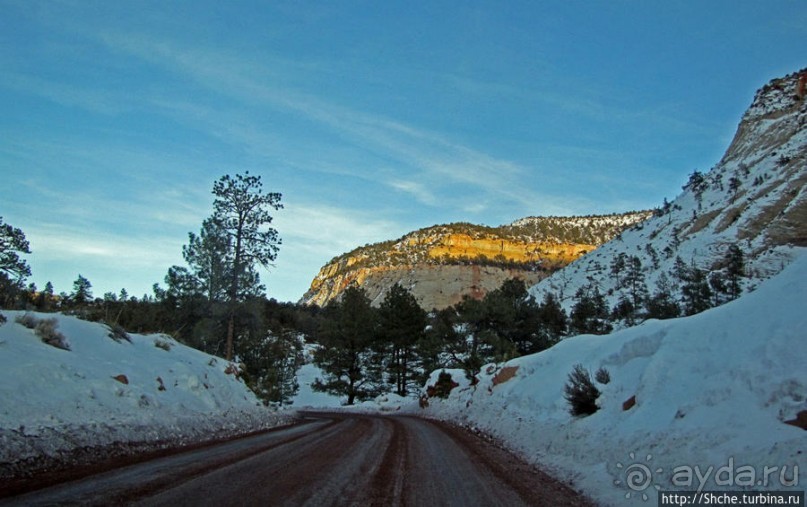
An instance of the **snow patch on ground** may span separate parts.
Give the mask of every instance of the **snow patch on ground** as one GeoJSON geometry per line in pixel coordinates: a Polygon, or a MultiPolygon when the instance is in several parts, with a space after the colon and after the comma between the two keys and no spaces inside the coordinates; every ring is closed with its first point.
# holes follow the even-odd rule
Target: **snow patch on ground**
{"type": "Polygon", "coordinates": [[[314,390],[313,385],[316,380],[324,378],[324,374],[320,368],[313,363],[313,358],[314,352],[318,346],[316,345],[306,344],[304,349],[305,363],[297,372],[297,378],[299,389],[292,402],[291,407],[296,408],[326,408],[341,407],[347,400],[346,396],[335,396],[327,393],[314,390]]]}

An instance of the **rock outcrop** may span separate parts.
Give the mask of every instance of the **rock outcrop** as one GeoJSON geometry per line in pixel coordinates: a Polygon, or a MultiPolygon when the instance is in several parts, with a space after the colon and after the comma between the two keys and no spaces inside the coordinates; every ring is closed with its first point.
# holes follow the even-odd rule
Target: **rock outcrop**
{"type": "Polygon", "coordinates": [[[511,278],[522,278],[529,286],[616,236],[626,228],[648,218],[651,212],[635,212],[623,214],[582,217],[529,217],[504,226],[494,228],[463,223],[436,226],[416,231],[396,240],[361,247],[334,259],[322,268],[302,299],[302,303],[323,306],[340,295],[349,285],[356,284],[365,289],[374,304],[378,305],[390,287],[397,283],[410,290],[424,309],[443,308],[456,304],[466,296],[481,298],[489,291],[499,288],[504,281],[511,278]]]}

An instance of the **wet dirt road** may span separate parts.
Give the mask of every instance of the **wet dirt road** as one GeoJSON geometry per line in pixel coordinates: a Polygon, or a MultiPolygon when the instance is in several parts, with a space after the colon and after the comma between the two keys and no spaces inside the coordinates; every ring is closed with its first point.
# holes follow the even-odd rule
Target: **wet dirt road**
{"type": "Polygon", "coordinates": [[[461,429],[412,417],[311,413],[300,424],[144,462],[11,498],[0,499],[0,505],[123,505],[166,506],[193,505],[320,506],[340,505],[372,506],[439,506],[589,505],[585,500],[566,487],[493,445],[461,429]]]}

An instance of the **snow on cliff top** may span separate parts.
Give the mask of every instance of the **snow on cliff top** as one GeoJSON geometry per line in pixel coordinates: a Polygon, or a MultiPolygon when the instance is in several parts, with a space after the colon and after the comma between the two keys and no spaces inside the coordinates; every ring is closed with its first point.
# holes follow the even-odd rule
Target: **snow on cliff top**
{"type": "Polygon", "coordinates": [[[807,480],[807,431],[785,423],[807,408],[807,302],[807,249],[798,249],[795,262],[755,291],[735,301],[691,317],[650,322],[605,336],[583,335],[566,339],[549,350],[509,361],[505,366],[519,367],[514,378],[496,386],[493,380],[500,367],[484,369],[479,385],[457,387],[446,401],[432,398],[427,410],[409,409],[429,416],[452,420],[489,432],[533,462],[541,463],[604,505],[643,505],[643,494],[655,503],[656,486],[663,490],[778,490],[803,491],[807,480]],[[571,417],[562,391],[569,373],[577,362],[593,372],[602,366],[610,371],[611,383],[598,385],[602,393],[598,401],[599,411],[589,417],[571,417]],[[630,471],[649,472],[647,479],[631,485],[630,471]],[[635,395],[636,406],[623,411],[623,403],[635,395]],[[765,467],[773,471],[765,478],[765,467]]]}

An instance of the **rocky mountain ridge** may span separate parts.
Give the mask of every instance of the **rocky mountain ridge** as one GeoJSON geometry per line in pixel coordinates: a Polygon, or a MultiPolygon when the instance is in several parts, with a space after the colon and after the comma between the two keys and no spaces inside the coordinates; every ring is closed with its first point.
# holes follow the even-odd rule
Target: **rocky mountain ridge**
{"type": "Polygon", "coordinates": [[[681,287],[674,282],[674,271],[683,263],[708,273],[720,272],[725,269],[726,255],[731,246],[739,247],[744,259],[743,291],[753,290],[760,281],[776,274],[792,261],[799,247],[807,247],[807,105],[805,98],[807,68],[784,77],[772,80],[757,92],[750,107],[742,117],[733,140],[722,159],[708,172],[693,171],[681,194],[671,202],[665,202],[650,219],[634,226],[590,255],[584,257],[538,283],[530,292],[540,300],[548,291],[560,296],[567,311],[572,305],[579,290],[595,289],[605,295],[610,306],[628,297],[628,289],[622,286],[614,262],[619,256],[638,260],[647,288],[658,287],[659,281],[669,283],[674,297],[681,297],[681,287]]]}
{"type": "Polygon", "coordinates": [[[521,278],[530,285],[616,236],[627,227],[647,219],[652,213],[647,211],[597,216],[571,217],[527,217],[499,227],[490,227],[465,223],[439,225],[418,230],[397,239],[361,247],[335,258],[323,267],[302,299],[303,303],[324,306],[353,283],[363,287],[376,305],[390,287],[397,282],[410,290],[425,309],[442,308],[458,303],[465,295],[480,298],[509,278],[521,278]]]}

